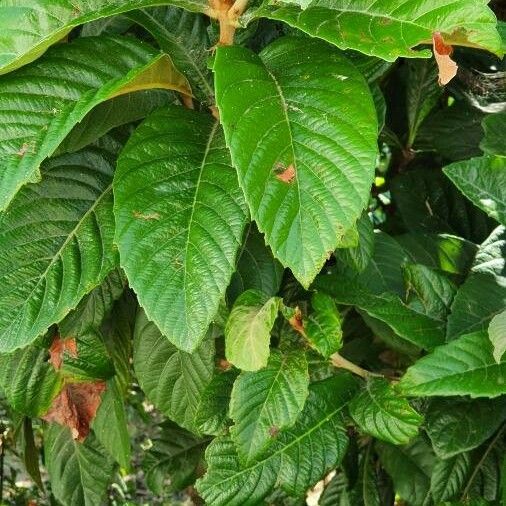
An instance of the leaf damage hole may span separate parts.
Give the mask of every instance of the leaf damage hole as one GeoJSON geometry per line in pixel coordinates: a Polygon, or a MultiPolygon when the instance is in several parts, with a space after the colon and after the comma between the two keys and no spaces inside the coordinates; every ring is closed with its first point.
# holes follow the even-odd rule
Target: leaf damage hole
{"type": "Polygon", "coordinates": [[[276,174],[276,178],[280,181],[284,183],[289,184],[295,180],[296,176],[296,170],[293,163],[285,167],[281,164],[277,164],[275,168],[276,174]]]}

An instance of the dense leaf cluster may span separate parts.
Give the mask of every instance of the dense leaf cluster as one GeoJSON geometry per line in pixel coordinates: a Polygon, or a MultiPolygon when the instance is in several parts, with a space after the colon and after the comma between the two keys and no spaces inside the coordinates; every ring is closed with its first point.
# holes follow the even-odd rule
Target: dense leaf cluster
{"type": "Polygon", "coordinates": [[[184,491],[194,503],[215,506],[279,505],[366,506],[506,503],[506,67],[506,23],[499,21],[486,0],[264,0],[171,0],[3,0],[0,9],[0,395],[0,445],[0,504],[20,504],[29,499],[67,506],[99,506],[103,504],[170,504],[184,491]],[[38,491],[19,493],[15,458],[21,458],[38,491]]]}

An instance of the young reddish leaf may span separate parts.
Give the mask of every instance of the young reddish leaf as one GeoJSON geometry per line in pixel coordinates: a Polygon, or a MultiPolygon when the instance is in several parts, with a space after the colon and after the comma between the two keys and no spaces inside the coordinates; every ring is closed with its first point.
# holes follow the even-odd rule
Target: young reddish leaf
{"type": "Polygon", "coordinates": [[[444,43],[444,41],[440,32],[433,32],[433,48],[434,54],[439,71],[439,84],[442,86],[447,84],[457,75],[458,65],[450,58],[453,51],[453,47],[444,43]]]}
{"type": "MultiPolygon", "coordinates": [[[[58,396],[54,399],[48,412],[42,417],[45,421],[52,422],[69,427],[74,439],[82,442],[90,432],[90,425],[95,416],[101,401],[101,394],[105,391],[106,385],[104,381],[73,383],[67,380],[58,396]]],[[[50,348],[50,362],[57,371],[61,369],[66,352],[77,359],[77,346],[75,338],[63,339],[56,337],[50,348]]]]}

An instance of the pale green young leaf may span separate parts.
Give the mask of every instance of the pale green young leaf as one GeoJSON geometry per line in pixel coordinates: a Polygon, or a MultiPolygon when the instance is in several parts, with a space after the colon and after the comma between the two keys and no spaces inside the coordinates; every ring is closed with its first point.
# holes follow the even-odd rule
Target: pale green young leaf
{"type": "Polygon", "coordinates": [[[307,287],[346,232],[354,225],[366,204],[373,176],[376,157],[377,120],[373,100],[365,79],[341,53],[323,42],[313,39],[283,37],[268,46],[258,55],[243,47],[218,47],[214,64],[217,103],[227,142],[252,216],[273,252],[283,265],[290,268],[298,280],[307,287]]]}
{"type": "Polygon", "coordinates": [[[293,426],[304,406],[308,393],[309,376],[308,371],[308,366],[305,356],[302,352],[295,351],[282,354],[274,350],[270,356],[266,367],[256,372],[242,372],[234,383],[230,404],[230,415],[234,423],[230,431],[231,436],[235,443],[240,460],[247,465],[265,454],[265,450],[274,443],[279,432],[293,426]]]}
{"type": "Polygon", "coordinates": [[[321,354],[326,358],[340,349],[342,345],[342,324],[341,317],[335,303],[330,296],[324,293],[316,292],[312,295],[311,301],[312,311],[308,317],[304,322],[304,332],[311,345],[321,354]]]}
{"type": "Polygon", "coordinates": [[[419,44],[431,44],[433,33],[437,31],[442,33],[445,43],[453,45],[461,45],[486,49],[500,55],[504,54],[501,38],[496,28],[496,19],[486,0],[432,0],[428,3],[410,0],[388,0],[380,2],[372,0],[351,3],[347,0],[335,0],[329,3],[323,0],[313,0],[307,4],[305,8],[301,8],[300,0],[284,0],[278,3],[267,2],[257,11],[253,12],[252,16],[269,18],[282,21],[311,35],[328,41],[342,49],[352,49],[391,61],[400,56],[407,57],[429,57],[431,52],[413,50],[419,44]]]}
{"type": "Polygon", "coordinates": [[[126,145],[119,159],[114,179],[114,210],[117,222],[116,239],[120,254],[120,262],[126,273],[129,281],[148,317],[156,323],[167,338],[179,348],[188,352],[195,350],[216,314],[233,272],[247,218],[246,208],[219,124],[208,114],[173,106],[155,111],[139,126],[126,145]]]}
{"type": "Polygon", "coordinates": [[[78,122],[82,120],[93,107],[111,98],[134,91],[152,88],[165,88],[191,94],[186,78],[176,70],[168,57],[146,44],[131,38],[119,37],[94,37],[78,39],[69,44],[62,44],[53,48],[38,61],[11,74],[0,77],[0,86],[2,93],[0,100],[0,117],[3,127],[0,133],[0,209],[5,209],[19,189],[26,183],[38,181],[41,177],[39,168],[42,161],[53,154],[60,143],[78,122]],[[23,100],[18,100],[21,92],[23,100]]]}
{"type": "Polygon", "coordinates": [[[242,370],[255,371],[267,365],[269,354],[270,334],[278,313],[281,301],[280,297],[269,297],[261,292],[251,289],[240,295],[236,300],[227,321],[225,329],[225,347],[227,360],[242,370]]]}
{"type": "Polygon", "coordinates": [[[494,349],[493,354],[496,362],[500,362],[506,350],[506,310],[493,317],[489,324],[488,331],[489,338],[493,345],[494,349]]]}
{"type": "Polygon", "coordinates": [[[399,395],[386,379],[379,378],[368,378],[362,390],[352,401],[349,407],[352,418],[362,430],[378,439],[398,445],[406,444],[417,435],[423,419],[410,405],[406,399],[399,395]]]}
{"type": "Polygon", "coordinates": [[[180,426],[195,432],[199,432],[195,426],[195,416],[202,394],[212,378],[214,369],[214,341],[207,337],[192,354],[177,349],[160,331],[156,325],[148,320],[144,312],[140,311],[137,318],[134,333],[134,341],[133,364],[136,376],[140,386],[149,400],[161,411],[180,426]]]}

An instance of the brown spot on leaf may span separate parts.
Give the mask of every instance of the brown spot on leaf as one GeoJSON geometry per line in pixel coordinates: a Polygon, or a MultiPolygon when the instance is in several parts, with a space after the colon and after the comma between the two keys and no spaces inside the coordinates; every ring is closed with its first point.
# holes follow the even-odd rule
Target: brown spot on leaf
{"type": "Polygon", "coordinates": [[[279,428],[275,426],[271,426],[269,429],[269,434],[271,438],[273,438],[277,437],[280,431],[280,429],[279,428]]]}
{"type": "Polygon", "coordinates": [[[303,320],[302,313],[299,307],[297,307],[296,306],[294,315],[289,319],[289,323],[293,329],[303,335],[305,335],[303,320]]]}
{"type": "Polygon", "coordinates": [[[439,71],[439,85],[447,85],[457,74],[458,66],[455,61],[450,58],[453,51],[453,46],[445,44],[442,36],[440,32],[433,32],[433,48],[434,54],[439,71]]]}
{"type": "Polygon", "coordinates": [[[154,220],[158,220],[161,218],[160,214],[156,212],[148,213],[143,213],[134,210],[132,214],[133,214],[133,217],[139,219],[147,221],[154,220]]]}
{"type": "Polygon", "coordinates": [[[292,183],[296,176],[296,172],[295,168],[293,164],[290,164],[280,172],[276,174],[276,178],[280,181],[287,184],[292,183]]]}
{"type": "Polygon", "coordinates": [[[220,359],[218,362],[217,366],[220,370],[225,371],[229,370],[232,366],[232,364],[228,361],[224,359],[220,359]]]}
{"type": "MultiPolygon", "coordinates": [[[[84,382],[75,382],[65,377],[64,385],[59,394],[55,397],[49,410],[42,418],[49,422],[54,422],[69,428],[74,439],[82,442],[89,433],[91,422],[94,418],[101,402],[101,396],[107,386],[104,381],[84,382]]],[[[61,369],[66,353],[76,358],[78,354],[75,338],[63,339],[56,337],[49,350],[50,356],[50,362],[57,371],[61,369]]]]}
{"type": "Polygon", "coordinates": [[[23,143],[23,144],[19,150],[15,153],[20,157],[22,157],[29,151],[30,147],[30,144],[28,143],[23,143]]]}

